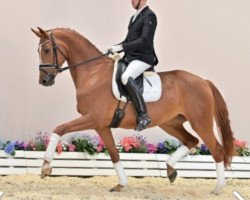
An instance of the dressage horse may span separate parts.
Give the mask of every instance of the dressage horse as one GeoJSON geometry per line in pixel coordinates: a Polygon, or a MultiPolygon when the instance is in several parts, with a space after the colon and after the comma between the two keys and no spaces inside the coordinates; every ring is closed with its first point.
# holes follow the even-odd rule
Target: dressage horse
{"type": "MultiPolygon", "coordinates": [[[[54,84],[56,75],[64,70],[69,69],[76,89],[77,110],[80,114],[80,117],[71,121],[58,126],[53,132],[61,136],[69,132],[93,129],[98,133],[103,140],[109,152],[111,159],[114,164],[119,162],[119,154],[115,145],[110,126],[109,126],[117,106],[117,100],[112,92],[112,79],[114,67],[114,60],[105,55],[100,51],[88,40],[74,30],[63,28],[57,28],[46,31],[38,27],[38,30],[31,29],[40,39],[39,45],[40,69],[39,83],[45,86],[50,86],[54,84]],[[66,60],[69,66],[65,68],[61,67],[66,60]]],[[[166,163],[167,176],[172,183],[177,175],[174,165],[179,159],[188,153],[185,149],[189,150],[197,145],[199,140],[191,134],[183,127],[183,123],[188,121],[194,130],[207,146],[213,157],[216,163],[217,171],[217,184],[215,188],[212,192],[218,195],[225,184],[224,167],[230,166],[231,161],[233,154],[233,134],[230,125],[226,103],[218,90],[212,82],[203,79],[191,73],[180,70],[171,71],[158,73],[162,83],[162,96],[158,101],[146,103],[149,115],[152,120],[150,127],[158,126],[167,133],[177,138],[183,144],[169,159],[166,163]],[[213,131],[214,119],[215,119],[222,141],[217,140],[213,131]]],[[[126,108],[126,113],[124,118],[119,125],[120,128],[133,129],[136,124],[136,117],[133,105],[130,102],[126,108]]],[[[42,169],[42,177],[49,175],[52,169],[49,162],[45,160],[42,169]]],[[[119,191],[127,184],[120,181],[111,191],[119,191]]],[[[126,178],[124,171],[116,171],[119,179],[126,178]]],[[[121,105],[126,104],[122,101],[121,105]]]]}

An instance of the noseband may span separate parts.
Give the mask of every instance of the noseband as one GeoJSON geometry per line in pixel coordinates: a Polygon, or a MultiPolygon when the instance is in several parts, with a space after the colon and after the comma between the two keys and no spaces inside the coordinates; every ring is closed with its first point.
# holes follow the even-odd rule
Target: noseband
{"type": "Polygon", "coordinates": [[[60,67],[58,61],[58,52],[56,51],[59,51],[66,61],[66,57],[65,55],[56,44],[55,41],[54,37],[51,31],[49,32],[50,34],[50,39],[41,44],[41,46],[48,42],[51,42],[52,43],[53,55],[53,63],[47,64],[40,64],[39,66],[39,70],[45,72],[43,73],[48,74],[48,72],[42,68],[52,67],[56,69],[58,73],[59,71],[60,73],[60,67]]]}
{"type": "Polygon", "coordinates": [[[67,57],[66,56],[56,44],[55,41],[54,37],[52,33],[52,31],[49,32],[50,36],[50,39],[39,45],[41,46],[48,42],[50,42],[52,43],[53,53],[53,63],[45,64],[40,64],[39,66],[39,70],[43,72],[48,75],[50,74],[43,68],[45,68],[52,67],[56,69],[56,72],[60,73],[71,68],[79,66],[96,60],[108,55],[112,53],[113,52],[108,51],[108,52],[99,56],[86,60],[71,66],[63,67],[63,68],[59,66],[58,59],[58,52],[63,56],[66,61],[67,59],[67,57]]]}

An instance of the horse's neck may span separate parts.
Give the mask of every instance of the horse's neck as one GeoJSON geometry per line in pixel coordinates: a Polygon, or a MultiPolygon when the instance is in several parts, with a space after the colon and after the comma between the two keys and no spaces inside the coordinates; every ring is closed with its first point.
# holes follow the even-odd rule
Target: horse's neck
{"type": "MultiPolygon", "coordinates": [[[[110,81],[112,77],[113,61],[106,57],[104,57],[99,59],[70,69],[71,75],[75,85],[77,92],[84,90],[90,90],[94,87],[98,87],[98,85],[106,84],[110,81]]],[[[74,65],[86,60],[91,59],[95,57],[101,56],[102,54],[97,48],[86,39],[78,35],[71,32],[66,32],[61,35],[63,41],[66,45],[68,49],[68,58],[67,63],[68,61],[69,66],[74,65]]]]}
{"type": "MultiPolygon", "coordinates": [[[[71,33],[71,35],[67,35],[66,33],[63,39],[68,49],[68,59],[67,61],[69,66],[75,65],[83,61],[86,61],[95,57],[101,56],[102,54],[99,50],[86,39],[80,36],[71,33]]],[[[107,58],[102,58],[95,61],[92,61],[88,63],[70,69],[71,75],[75,85],[77,91],[78,90],[79,90],[85,86],[85,84],[87,88],[91,83],[93,85],[96,81],[96,80],[100,79],[100,76],[103,76],[102,70],[105,68],[102,66],[101,62],[106,62],[107,58]]]]}

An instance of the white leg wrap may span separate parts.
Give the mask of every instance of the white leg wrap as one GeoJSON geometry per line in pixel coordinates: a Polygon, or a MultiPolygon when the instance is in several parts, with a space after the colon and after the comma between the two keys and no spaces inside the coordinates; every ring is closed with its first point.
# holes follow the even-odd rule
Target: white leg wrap
{"type": "Polygon", "coordinates": [[[115,170],[119,180],[119,184],[123,186],[126,186],[128,183],[127,177],[125,173],[124,169],[121,162],[120,161],[116,163],[113,163],[114,165],[115,170]]]}
{"type": "Polygon", "coordinates": [[[183,145],[177,149],[169,158],[166,162],[166,164],[172,167],[173,169],[174,167],[180,158],[181,158],[189,153],[189,149],[184,145],[183,145]]]}
{"type": "Polygon", "coordinates": [[[49,161],[47,162],[51,162],[53,160],[55,151],[59,141],[60,137],[58,134],[54,133],[53,132],[50,138],[50,140],[45,153],[44,160],[49,161]]]}
{"type": "Polygon", "coordinates": [[[218,163],[216,163],[217,179],[217,185],[218,187],[222,187],[226,185],[225,176],[224,163],[222,162],[218,163]]]}

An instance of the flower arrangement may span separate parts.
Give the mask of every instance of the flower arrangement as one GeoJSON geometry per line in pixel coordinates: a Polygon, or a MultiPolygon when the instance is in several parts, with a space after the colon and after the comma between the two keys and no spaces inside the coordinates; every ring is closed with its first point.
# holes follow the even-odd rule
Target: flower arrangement
{"type": "Polygon", "coordinates": [[[7,141],[5,145],[3,145],[4,149],[4,151],[8,154],[12,155],[13,157],[15,154],[15,142],[7,141]]]}
{"type": "Polygon", "coordinates": [[[26,150],[41,151],[45,151],[48,145],[50,138],[48,133],[42,134],[42,132],[38,132],[34,140],[29,141],[28,146],[27,144],[27,149],[23,149],[26,150]]]}
{"type": "Polygon", "coordinates": [[[234,140],[235,154],[235,156],[250,156],[250,149],[245,145],[247,144],[246,141],[234,140]]]}
{"type": "Polygon", "coordinates": [[[181,144],[174,140],[167,140],[161,143],[158,143],[157,147],[157,151],[155,152],[162,154],[171,154],[177,150],[177,149],[180,145],[181,144]]]}
{"type": "Polygon", "coordinates": [[[210,151],[209,150],[205,144],[203,144],[199,147],[195,147],[190,150],[190,155],[211,155],[210,151]]]}
{"type": "MultiPolygon", "coordinates": [[[[156,145],[147,142],[147,139],[143,136],[138,134],[136,135],[127,137],[123,137],[120,141],[116,142],[116,146],[119,152],[134,153],[149,153],[170,154],[174,153],[180,145],[179,141],[173,140],[168,140],[161,142],[156,145]]],[[[65,141],[59,141],[56,150],[58,154],[65,152],[86,152],[92,155],[96,153],[105,152],[107,153],[107,149],[103,141],[99,136],[95,136],[87,134],[84,134],[73,137],[71,144],[65,141]]],[[[14,141],[0,142],[0,150],[4,150],[8,154],[14,156],[15,154],[15,150],[36,151],[45,151],[49,143],[50,137],[48,133],[42,134],[40,131],[35,138],[26,143],[24,142],[14,141]]],[[[235,156],[250,156],[250,150],[245,141],[234,140],[235,152],[235,156]]],[[[203,144],[199,147],[191,148],[190,153],[192,155],[210,155],[209,151],[205,144],[203,144]]]]}
{"type": "Polygon", "coordinates": [[[92,155],[96,153],[105,152],[105,147],[104,143],[100,137],[98,136],[93,136],[85,134],[84,135],[78,136],[74,138],[73,139],[72,143],[76,148],[74,149],[78,152],[86,152],[92,155]]]}
{"type": "Polygon", "coordinates": [[[138,153],[154,153],[157,151],[157,147],[153,144],[147,142],[147,139],[143,136],[138,134],[133,137],[126,137],[122,138],[122,139],[118,144],[119,148],[119,152],[138,153]]]}
{"type": "Polygon", "coordinates": [[[120,142],[122,149],[121,147],[121,152],[142,152],[144,151],[143,146],[141,146],[139,142],[136,138],[132,137],[124,137],[120,142]]]}

